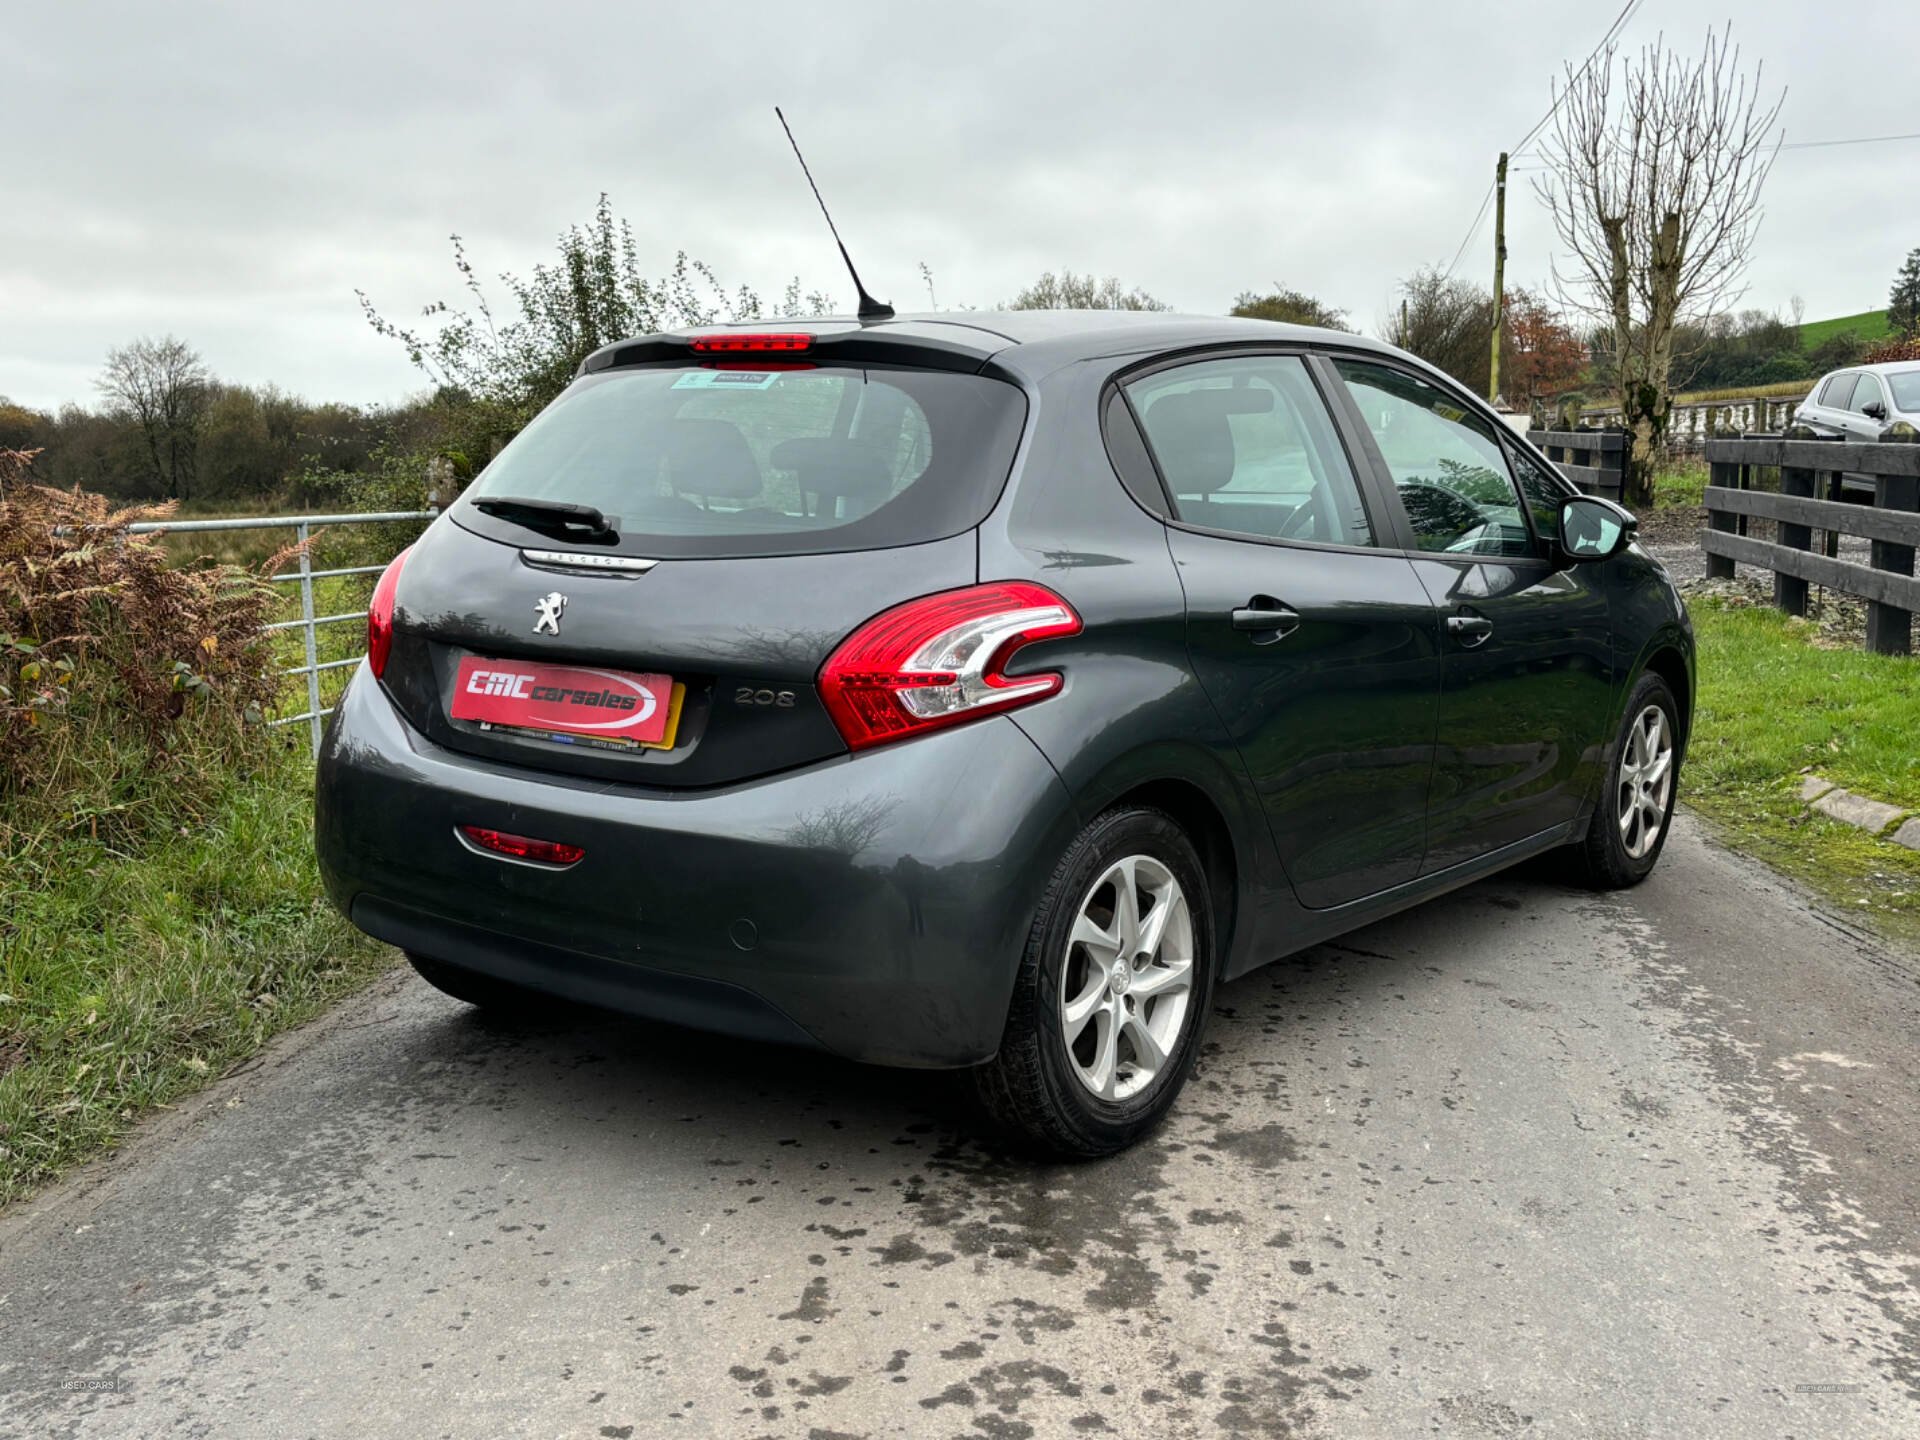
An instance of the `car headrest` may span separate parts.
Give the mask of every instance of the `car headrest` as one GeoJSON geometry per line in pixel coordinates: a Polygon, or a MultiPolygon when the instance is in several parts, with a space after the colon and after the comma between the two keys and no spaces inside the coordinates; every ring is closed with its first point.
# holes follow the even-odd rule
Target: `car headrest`
{"type": "Polygon", "coordinates": [[[1273,393],[1268,389],[1197,390],[1160,396],[1148,406],[1143,420],[1168,481],[1176,493],[1208,493],[1222,488],[1232,479],[1237,454],[1228,420],[1229,414],[1265,412],[1273,408],[1273,393]]]}
{"type": "Polygon", "coordinates": [[[869,444],[829,437],[795,437],[774,446],[769,461],[776,468],[796,473],[800,490],[828,497],[844,497],[869,509],[888,497],[893,487],[893,475],[885,460],[869,444]]]}
{"type": "Polygon", "coordinates": [[[765,481],[744,435],[732,422],[715,419],[675,419],[661,422],[648,437],[665,464],[667,477],[676,493],[700,495],[711,498],[748,498],[760,495],[765,481]]]}

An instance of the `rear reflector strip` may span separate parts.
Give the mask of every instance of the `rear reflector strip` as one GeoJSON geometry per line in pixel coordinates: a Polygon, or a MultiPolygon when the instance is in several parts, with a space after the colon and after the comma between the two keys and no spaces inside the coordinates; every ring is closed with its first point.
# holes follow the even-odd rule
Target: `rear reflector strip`
{"type": "Polygon", "coordinates": [[[469,847],[520,861],[560,868],[571,866],[583,858],[585,851],[580,847],[563,843],[535,839],[472,825],[461,825],[457,833],[469,847]]]}
{"type": "Polygon", "coordinates": [[[658,563],[656,559],[534,549],[521,549],[521,557],[527,564],[637,574],[647,572],[658,563]]]}

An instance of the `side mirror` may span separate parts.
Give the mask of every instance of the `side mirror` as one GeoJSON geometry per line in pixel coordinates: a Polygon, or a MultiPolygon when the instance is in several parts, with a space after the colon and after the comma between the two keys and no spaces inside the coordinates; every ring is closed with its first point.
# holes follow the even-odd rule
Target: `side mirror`
{"type": "Polygon", "coordinates": [[[1608,560],[1625,548],[1637,530],[1638,519],[1623,506],[1597,496],[1581,495],[1563,499],[1559,513],[1560,552],[1571,564],[1608,560]]]}
{"type": "Polygon", "coordinates": [[[1877,420],[1885,420],[1887,412],[1885,407],[1880,401],[1870,401],[1862,408],[1862,413],[1877,420]]]}

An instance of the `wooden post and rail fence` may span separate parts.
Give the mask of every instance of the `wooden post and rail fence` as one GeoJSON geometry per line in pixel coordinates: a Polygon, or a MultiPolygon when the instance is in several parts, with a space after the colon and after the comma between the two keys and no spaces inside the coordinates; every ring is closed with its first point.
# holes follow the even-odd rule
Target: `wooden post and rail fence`
{"type": "Polygon", "coordinates": [[[1866,602],[1866,647],[1882,654],[1911,654],[1913,614],[1920,609],[1920,579],[1914,578],[1916,547],[1920,547],[1920,445],[1764,438],[1710,439],[1706,446],[1710,482],[1704,496],[1710,527],[1699,532],[1710,578],[1733,578],[1738,563],[1772,570],[1775,604],[1788,614],[1805,615],[1811,586],[1818,585],[1866,602]],[[1839,540],[1843,534],[1870,540],[1869,564],[1841,558],[1839,540]],[[1872,504],[1844,501],[1841,496],[1871,478],[1872,504]],[[1777,534],[1772,541],[1748,533],[1754,520],[1773,523],[1777,534]],[[1779,470],[1778,493],[1756,484],[1770,468],[1779,470]],[[1824,532],[1819,549],[1812,542],[1815,530],[1824,532]]]}
{"type": "Polygon", "coordinates": [[[1623,494],[1627,436],[1623,430],[1585,430],[1565,431],[1533,429],[1528,431],[1527,439],[1543,451],[1565,477],[1586,492],[1619,502],[1623,494]]]}

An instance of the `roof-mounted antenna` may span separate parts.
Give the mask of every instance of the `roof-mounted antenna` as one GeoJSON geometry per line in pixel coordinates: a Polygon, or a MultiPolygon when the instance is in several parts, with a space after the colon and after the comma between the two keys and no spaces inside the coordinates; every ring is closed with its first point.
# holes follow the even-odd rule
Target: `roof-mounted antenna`
{"type": "Polygon", "coordinates": [[[871,296],[865,289],[834,223],[780,107],[776,106],[775,111],[827,222],[856,288],[858,299],[857,318],[863,322],[880,321],[892,318],[895,312],[892,306],[871,296]]]}

